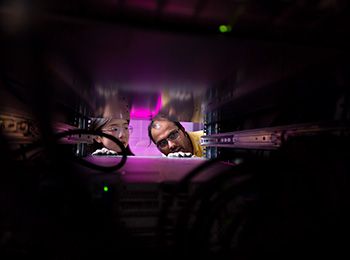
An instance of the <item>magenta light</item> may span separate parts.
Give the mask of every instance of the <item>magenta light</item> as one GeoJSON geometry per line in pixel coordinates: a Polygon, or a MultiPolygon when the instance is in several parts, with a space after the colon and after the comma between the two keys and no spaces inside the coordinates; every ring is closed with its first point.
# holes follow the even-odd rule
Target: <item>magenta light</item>
{"type": "Polygon", "coordinates": [[[130,118],[139,119],[149,119],[157,114],[160,110],[162,106],[162,102],[161,95],[160,93],[158,96],[156,105],[154,110],[146,108],[141,107],[137,107],[133,106],[130,113],[130,118]]]}
{"type": "Polygon", "coordinates": [[[155,111],[152,112],[152,116],[156,115],[157,114],[158,114],[161,109],[162,105],[162,101],[161,94],[159,94],[157,99],[156,108],[155,106],[155,111]]]}
{"type": "Polygon", "coordinates": [[[130,115],[131,118],[144,119],[149,119],[152,115],[152,111],[148,110],[150,109],[140,108],[132,108],[130,115]]]}

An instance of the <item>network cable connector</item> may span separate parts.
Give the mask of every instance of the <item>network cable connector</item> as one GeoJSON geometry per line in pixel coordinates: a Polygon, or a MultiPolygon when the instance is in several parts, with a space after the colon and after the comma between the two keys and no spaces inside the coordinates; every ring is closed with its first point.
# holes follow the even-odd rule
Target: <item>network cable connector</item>
{"type": "Polygon", "coordinates": [[[0,129],[4,135],[10,143],[19,144],[26,144],[31,143],[39,139],[39,131],[38,126],[34,119],[30,116],[25,114],[20,114],[7,111],[0,111],[0,129]]]}
{"type": "MultiPolygon", "coordinates": [[[[81,133],[73,133],[75,134],[68,135],[63,137],[59,139],[59,142],[65,144],[92,144],[94,139],[98,136],[97,135],[81,133]]],[[[69,131],[72,130],[78,130],[78,128],[71,125],[56,122],[56,123],[52,124],[56,134],[69,131]]]]}

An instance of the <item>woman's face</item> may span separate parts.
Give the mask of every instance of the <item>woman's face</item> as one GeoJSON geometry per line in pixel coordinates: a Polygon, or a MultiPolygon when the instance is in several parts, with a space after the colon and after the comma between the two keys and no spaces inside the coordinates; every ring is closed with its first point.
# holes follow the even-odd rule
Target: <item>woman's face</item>
{"type": "MultiPolygon", "coordinates": [[[[129,124],[127,120],[123,119],[112,119],[102,128],[102,132],[111,135],[115,137],[123,143],[124,147],[128,146],[130,132],[129,131],[129,124]]],[[[119,146],[114,142],[112,140],[105,137],[99,137],[96,141],[102,143],[106,148],[112,150],[116,152],[121,152],[121,150],[119,146]]]]}

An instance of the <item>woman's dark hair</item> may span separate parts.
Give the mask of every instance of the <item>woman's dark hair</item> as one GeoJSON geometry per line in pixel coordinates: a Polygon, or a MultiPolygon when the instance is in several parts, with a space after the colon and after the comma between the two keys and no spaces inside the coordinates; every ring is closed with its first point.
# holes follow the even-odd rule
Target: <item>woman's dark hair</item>
{"type": "MultiPolygon", "coordinates": [[[[101,131],[102,131],[103,127],[107,125],[112,119],[113,118],[93,118],[89,127],[90,130],[101,131]]],[[[103,144],[93,140],[93,144],[89,145],[88,149],[88,153],[90,154],[98,149],[100,149],[104,148],[103,144]]],[[[136,155],[131,151],[129,144],[128,144],[125,149],[126,149],[126,155],[128,156],[132,156],[136,155]]],[[[128,124],[131,121],[127,120],[128,124]]]]}
{"type": "Polygon", "coordinates": [[[164,114],[157,114],[152,120],[148,126],[148,135],[150,140],[150,144],[151,144],[151,140],[154,144],[156,144],[151,133],[151,131],[154,126],[154,122],[157,121],[168,121],[172,122],[182,131],[186,134],[187,134],[184,127],[182,125],[175,117],[164,114]]]}

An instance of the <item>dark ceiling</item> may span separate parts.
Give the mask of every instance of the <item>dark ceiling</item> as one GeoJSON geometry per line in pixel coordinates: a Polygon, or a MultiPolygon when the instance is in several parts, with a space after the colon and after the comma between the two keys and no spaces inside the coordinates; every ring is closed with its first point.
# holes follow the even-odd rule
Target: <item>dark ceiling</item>
{"type": "Polygon", "coordinates": [[[346,37],[349,33],[349,2],[344,0],[300,0],[296,1],[284,0],[148,0],[111,0],[43,1],[5,1],[0,5],[2,46],[1,54],[4,58],[1,64],[2,70],[11,75],[14,71],[27,71],[27,67],[39,55],[43,63],[60,81],[55,80],[55,84],[64,84],[83,97],[88,86],[94,87],[101,83],[110,82],[122,89],[135,90],[139,92],[168,88],[201,89],[209,87],[234,73],[240,76],[240,81],[245,89],[253,89],[262,84],[287,76],[309,65],[348,52],[349,41],[346,37]],[[224,33],[219,31],[219,25],[230,25],[232,31],[224,33]],[[32,52],[27,62],[22,61],[28,52],[32,52]]]}

